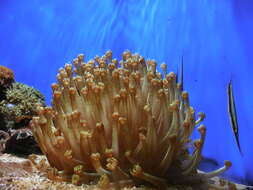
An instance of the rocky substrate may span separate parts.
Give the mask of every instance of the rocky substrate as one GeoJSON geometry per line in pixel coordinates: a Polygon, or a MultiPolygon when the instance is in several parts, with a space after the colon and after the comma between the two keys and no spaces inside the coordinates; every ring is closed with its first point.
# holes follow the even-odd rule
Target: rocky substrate
{"type": "MultiPolygon", "coordinates": [[[[64,182],[56,182],[49,180],[46,176],[45,172],[40,172],[42,171],[35,167],[35,166],[29,159],[25,158],[18,157],[10,154],[2,154],[0,157],[0,190],[46,190],[44,189],[51,190],[100,190],[100,188],[95,185],[87,185],[77,186],[64,182]]],[[[215,184],[223,184],[225,188],[229,183],[225,180],[216,177],[211,180],[215,184]]],[[[133,187],[129,188],[125,188],[122,190],[156,190],[151,188],[141,187],[133,187]]],[[[243,186],[245,185],[236,184],[237,190],[248,190],[253,189],[253,187],[243,186]]],[[[177,190],[181,189],[188,190],[192,190],[192,188],[182,187],[171,187],[170,190],[177,190]]],[[[44,156],[37,156],[37,162],[45,158],[44,156]]]]}

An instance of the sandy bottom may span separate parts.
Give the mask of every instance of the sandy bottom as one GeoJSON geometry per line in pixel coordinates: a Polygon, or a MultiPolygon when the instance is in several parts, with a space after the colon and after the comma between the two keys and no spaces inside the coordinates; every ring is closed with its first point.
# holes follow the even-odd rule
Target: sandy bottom
{"type": "MultiPolygon", "coordinates": [[[[54,182],[48,179],[45,174],[37,169],[32,163],[29,159],[22,158],[8,154],[2,154],[0,157],[0,190],[71,190],[102,190],[95,185],[88,185],[76,186],[68,183],[62,182],[54,182]]],[[[124,188],[121,190],[156,190],[151,188],[145,187],[133,187],[129,188],[124,188]]],[[[238,190],[248,190],[253,189],[253,187],[248,187],[240,184],[236,184],[238,190]]],[[[214,184],[219,184],[221,180],[217,177],[212,179],[214,184]]],[[[177,188],[171,188],[171,190],[177,190],[177,188]]],[[[43,158],[43,156],[39,156],[38,158],[43,158]]]]}

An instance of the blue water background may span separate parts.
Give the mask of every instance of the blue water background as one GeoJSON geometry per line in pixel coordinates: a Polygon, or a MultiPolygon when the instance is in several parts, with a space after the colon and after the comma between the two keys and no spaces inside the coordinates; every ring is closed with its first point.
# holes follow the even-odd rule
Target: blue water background
{"type": "MultiPolygon", "coordinates": [[[[147,58],[155,59],[159,62],[167,62],[169,71],[176,71],[181,61],[181,57],[184,56],[184,71],[185,89],[189,90],[192,106],[198,111],[204,111],[207,117],[204,122],[208,130],[204,151],[204,157],[216,159],[220,167],[226,159],[233,161],[233,167],[224,175],[233,180],[253,184],[253,64],[253,0],[129,0],[77,0],[73,1],[53,0],[0,0],[0,64],[12,68],[15,72],[16,80],[38,88],[45,96],[49,105],[51,96],[51,89],[50,84],[56,81],[55,77],[59,67],[70,61],[79,53],[84,53],[88,59],[93,57],[97,54],[102,55],[106,50],[110,49],[114,52],[114,56],[118,58],[125,49],[140,53],[147,58]],[[227,99],[226,88],[230,79],[232,79],[238,115],[240,138],[243,156],[238,151],[229,121],[227,110],[227,99]]],[[[193,136],[198,137],[197,131],[193,136]]]]}

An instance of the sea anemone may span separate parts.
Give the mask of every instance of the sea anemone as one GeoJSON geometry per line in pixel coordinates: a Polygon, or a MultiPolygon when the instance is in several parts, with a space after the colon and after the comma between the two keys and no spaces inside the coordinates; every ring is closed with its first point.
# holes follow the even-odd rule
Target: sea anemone
{"type": "Polygon", "coordinates": [[[52,107],[38,107],[38,116],[32,118],[30,125],[35,137],[42,151],[46,156],[53,169],[48,172],[50,179],[70,181],[75,184],[97,182],[100,187],[105,188],[115,187],[117,188],[134,185],[151,185],[161,189],[166,189],[172,185],[186,185],[190,186],[207,184],[207,178],[217,175],[229,168],[231,163],[227,160],[224,167],[209,173],[199,173],[197,167],[201,159],[201,153],[206,133],[205,125],[199,125],[206,115],[201,112],[195,119],[195,110],[190,106],[188,93],[182,89],[182,84],[178,83],[176,74],[172,72],[167,74],[166,64],[161,64],[162,74],[156,70],[157,64],[155,60],[146,60],[140,55],[125,51],[120,62],[112,58],[112,52],[108,50],[104,56],[94,58],[86,63],[84,61],[84,55],[80,54],[77,58],[73,60],[73,64],[66,64],[64,68],[59,69],[58,84],[52,84],[53,94],[52,107]],[[201,138],[192,142],[190,137],[195,127],[198,127],[201,138]],[[195,147],[193,152],[188,151],[189,143],[195,147]]]}

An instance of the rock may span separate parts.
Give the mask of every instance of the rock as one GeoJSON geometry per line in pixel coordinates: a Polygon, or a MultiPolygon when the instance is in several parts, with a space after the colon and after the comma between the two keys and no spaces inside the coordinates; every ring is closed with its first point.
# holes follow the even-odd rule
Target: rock
{"type": "MultiPolygon", "coordinates": [[[[4,154],[0,156],[0,189],[3,190],[47,190],[45,189],[55,190],[103,190],[94,185],[87,185],[77,186],[64,182],[54,182],[46,178],[45,173],[39,171],[32,162],[28,159],[22,158],[8,154],[4,154]]],[[[130,189],[133,190],[153,190],[149,188],[138,188],[134,187],[130,189]]],[[[39,162],[43,159],[45,159],[45,156],[37,156],[37,161],[39,162]]],[[[124,190],[130,190],[129,188],[124,188],[124,190]]]]}
{"type": "Polygon", "coordinates": [[[41,153],[40,149],[37,144],[30,129],[28,128],[23,128],[21,129],[16,129],[10,130],[7,132],[4,131],[0,131],[0,152],[5,153],[12,153],[20,155],[28,155],[32,153],[41,153]]]}

